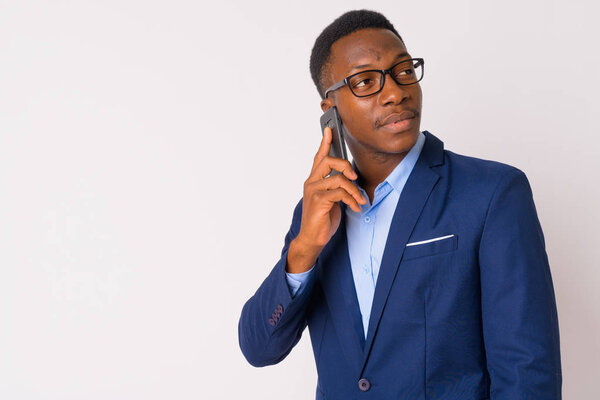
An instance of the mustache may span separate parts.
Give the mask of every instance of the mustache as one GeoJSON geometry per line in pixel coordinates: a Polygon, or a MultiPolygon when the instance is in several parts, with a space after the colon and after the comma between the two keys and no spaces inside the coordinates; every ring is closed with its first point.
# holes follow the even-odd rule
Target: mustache
{"type": "Polygon", "coordinates": [[[401,110],[394,110],[383,115],[375,119],[375,127],[378,128],[386,124],[391,122],[391,120],[396,118],[392,116],[398,116],[404,113],[411,113],[414,115],[408,118],[416,118],[420,116],[420,111],[413,109],[405,109],[401,110]]]}

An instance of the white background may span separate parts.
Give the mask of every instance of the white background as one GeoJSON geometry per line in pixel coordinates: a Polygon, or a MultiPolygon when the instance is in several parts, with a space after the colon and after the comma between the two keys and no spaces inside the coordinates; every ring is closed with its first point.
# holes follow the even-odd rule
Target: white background
{"type": "Polygon", "coordinates": [[[276,366],[257,369],[246,363],[237,343],[237,324],[241,308],[276,263],[319,142],[319,97],[308,72],[310,50],[319,32],[345,10],[366,7],[385,13],[400,33],[413,56],[426,58],[422,126],[437,136],[454,152],[511,164],[523,170],[529,178],[546,241],[558,304],[565,400],[600,398],[598,361],[600,357],[600,271],[598,267],[600,179],[598,107],[599,76],[597,2],[570,0],[496,1],[318,1],[285,5],[281,2],[221,1],[208,5],[200,1],[0,1],[0,399],[314,399],[316,374],[308,332],[287,359],[276,366]]]}

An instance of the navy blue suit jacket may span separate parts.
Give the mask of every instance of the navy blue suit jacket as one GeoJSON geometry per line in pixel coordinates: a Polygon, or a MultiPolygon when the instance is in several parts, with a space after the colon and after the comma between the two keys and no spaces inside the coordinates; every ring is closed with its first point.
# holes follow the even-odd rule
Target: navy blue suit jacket
{"type": "Polygon", "coordinates": [[[343,215],[339,228],[319,256],[313,276],[301,294],[292,299],[285,277],[286,258],[290,242],[299,233],[303,200],[296,206],[280,259],[254,295],[244,304],[239,323],[239,342],[244,356],[254,367],[275,364],[285,358],[299,340],[304,329],[308,326],[318,373],[316,399],[522,400],[560,400],[562,382],[557,314],[553,286],[543,236],[528,180],[522,171],[506,164],[459,155],[443,148],[443,142],[426,130],[426,139],[423,150],[402,192],[392,220],[377,282],[366,340],[362,334],[361,318],[351,271],[343,215]],[[453,235],[447,238],[410,246],[405,244],[453,235]]]}

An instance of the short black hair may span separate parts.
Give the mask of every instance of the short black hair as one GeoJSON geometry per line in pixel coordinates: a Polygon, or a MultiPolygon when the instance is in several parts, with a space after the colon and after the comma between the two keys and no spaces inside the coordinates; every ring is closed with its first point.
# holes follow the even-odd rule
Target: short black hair
{"type": "Polygon", "coordinates": [[[387,18],[379,12],[364,9],[349,11],[341,15],[323,30],[317,38],[312,49],[310,60],[310,72],[313,80],[322,99],[325,99],[325,92],[323,80],[324,71],[328,66],[331,47],[335,41],[356,31],[367,28],[381,28],[391,30],[404,43],[402,38],[387,18]]]}

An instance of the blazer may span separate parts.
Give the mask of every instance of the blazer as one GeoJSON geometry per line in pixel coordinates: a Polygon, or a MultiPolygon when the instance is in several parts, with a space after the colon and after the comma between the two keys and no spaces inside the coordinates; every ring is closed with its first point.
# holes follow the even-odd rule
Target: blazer
{"type": "Polygon", "coordinates": [[[350,265],[343,212],[339,228],[319,255],[314,273],[301,293],[292,298],[284,275],[289,245],[299,232],[302,212],[302,198],[296,206],[279,260],[256,292],[243,306],[238,327],[240,347],[248,362],[255,366],[276,364],[287,356],[308,326],[318,374],[316,399],[507,400],[530,399],[540,400],[561,399],[562,381],[557,310],[543,233],[538,218],[529,182],[522,171],[507,164],[460,155],[444,149],[443,142],[425,130],[426,142],[399,199],[391,224],[376,285],[367,336],[365,340],[350,265]]]}

